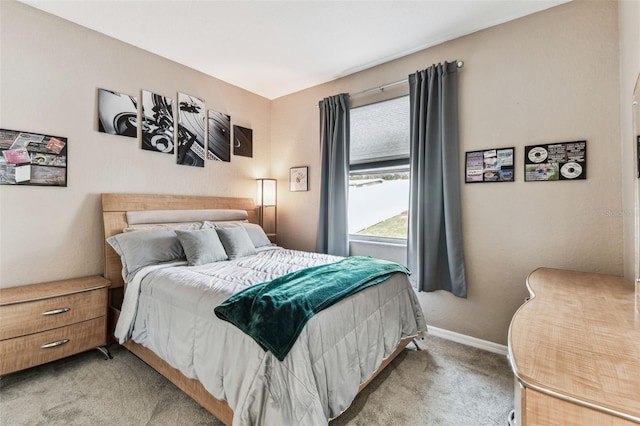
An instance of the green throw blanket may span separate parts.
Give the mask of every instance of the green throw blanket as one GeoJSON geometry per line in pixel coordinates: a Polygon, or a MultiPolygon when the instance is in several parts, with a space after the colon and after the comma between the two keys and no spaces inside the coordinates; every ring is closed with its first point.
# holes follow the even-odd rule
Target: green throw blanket
{"type": "Polygon", "coordinates": [[[235,294],[214,309],[215,313],[219,318],[232,323],[255,340],[263,349],[271,351],[280,361],[284,359],[308,320],[316,313],[346,297],[385,280],[393,273],[398,272],[410,274],[406,268],[396,263],[365,257],[347,257],[337,262],[308,268],[279,277],[272,281],[254,285],[235,294]]]}

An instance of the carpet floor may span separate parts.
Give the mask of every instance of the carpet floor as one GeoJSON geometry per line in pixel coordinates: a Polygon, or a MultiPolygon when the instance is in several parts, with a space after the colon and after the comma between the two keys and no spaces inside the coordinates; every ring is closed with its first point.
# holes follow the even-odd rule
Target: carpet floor
{"type": "MultiPolygon", "coordinates": [[[[110,349],[115,359],[106,361],[98,351],[91,351],[0,378],[0,424],[9,426],[28,425],[209,425],[220,426],[220,422],[167,380],[125,349],[113,344],[110,349]]],[[[475,426],[506,426],[508,413],[513,407],[513,378],[506,357],[466,346],[430,335],[419,343],[422,350],[417,351],[411,343],[356,399],[348,410],[331,422],[329,426],[402,425],[475,426]]]]}

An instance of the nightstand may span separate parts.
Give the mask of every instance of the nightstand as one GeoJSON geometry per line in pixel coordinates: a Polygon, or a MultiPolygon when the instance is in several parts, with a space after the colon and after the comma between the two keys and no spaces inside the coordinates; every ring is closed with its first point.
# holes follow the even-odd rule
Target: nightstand
{"type": "Polygon", "coordinates": [[[97,348],[108,358],[112,357],[106,348],[107,338],[106,334],[108,289],[110,282],[99,275],[24,286],[0,289],[0,376],[49,362],[88,350],[97,348]]]}

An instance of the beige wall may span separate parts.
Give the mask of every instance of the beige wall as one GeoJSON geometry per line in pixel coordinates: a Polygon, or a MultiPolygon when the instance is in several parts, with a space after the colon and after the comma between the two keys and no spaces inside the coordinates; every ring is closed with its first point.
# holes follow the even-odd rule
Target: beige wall
{"type": "MultiPolygon", "coordinates": [[[[624,275],[630,282],[640,277],[640,262],[638,248],[640,241],[637,241],[640,230],[640,214],[637,203],[640,196],[639,183],[637,177],[637,160],[634,160],[634,141],[632,113],[631,103],[635,85],[640,75],[640,16],[640,2],[627,0],[619,2],[620,50],[620,96],[621,128],[623,188],[623,206],[621,212],[624,225],[624,244],[625,262],[624,275]]],[[[640,132],[640,119],[635,126],[640,132]]]]}
{"type": "MultiPolygon", "coordinates": [[[[516,183],[464,185],[462,189],[464,235],[469,299],[459,299],[445,292],[419,293],[428,324],[505,345],[510,319],[527,294],[525,280],[528,273],[542,266],[617,274],[623,274],[623,242],[619,94],[618,10],[616,2],[574,2],[458,39],[335,81],[275,100],[272,106],[272,173],[280,179],[279,204],[279,240],[282,245],[308,250],[315,249],[319,192],[318,100],[343,91],[352,93],[404,78],[410,73],[444,60],[462,59],[465,64],[459,75],[460,131],[461,151],[516,146],[516,183]],[[588,180],[579,181],[545,182],[523,182],[523,154],[525,145],[577,140],[588,140],[588,180]],[[288,192],[286,185],[289,166],[310,165],[310,192],[288,192]]],[[[392,249],[389,257],[398,258],[397,249],[392,249]]],[[[368,252],[359,244],[358,254],[368,252]]],[[[373,253],[381,255],[380,247],[374,247],[373,253]]]]}
{"type": "MultiPolygon", "coordinates": [[[[463,59],[466,66],[459,72],[462,151],[508,146],[516,146],[516,183],[462,186],[469,297],[466,301],[442,292],[419,294],[430,325],[504,344],[510,318],[527,294],[524,282],[527,274],[539,265],[618,274],[628,273],[633,243],[622,238],[633,225],[633,215],[620,214],[632,210],[635,187],[627,182],[630,172],[629,149],[620,147],[630,118],[620,114],[620,107],[629,104],[624,92],[632,73],[638,71],[637,2],[623,2],[620,6],[620,33],[623,62],[619,66],[618,13],[616,2],[574,2],[464,37],[406,57],[272,102],[197,72],[18,3],[0,1],[0,127],[61,135],[69,138],[69,184],[68,188],[0,187],[0,288],[102,272],[102,229],[99,194],[103,192],[130,192],[254,196],[254,177],[270,175],[279,179],[278,236],[281,246],[315,250],[319,197],[318,100],[340,92],[356,92],[403,78],[414,71],[444,60],[463,59]],[[96,89],[101,87],[136,95],[143,88],[173,97],[179,91],[201,97],[209,108],[230,114],[233,123],[254,129],[254,159],[232,157],[232,163],[210,163],[203,169],[178,166],[170,156],[141,151],[133,139],[97,133],[96,89]],[[588,139],[589,175],[585,182],[524,183],[521,161],[525,144],[588,139]],[[288,192],[289,167],[310,165],[310,192],[288,192]]],[[[403,250],[359,246],[354,251],[403,259],[403,250]]]]}
{"type": "Polygon", "coordinates": [[[102,273],[103,237],[100,201],[100,192],[156,193],[233,196],[255,196],[255,184],[252,179],[270,174],[270,101],[183,66],[16,2],[0,1],[0,51],[0,127],[68,137],[69,160],[68,187],[0,187],[0,288],[57,279],[102,273]],[[207,108],[229,114],[233,124],[253,128],[254,158],[232,156],[231,163],[207,162],[205,168],[178,166],[172,156],[140,150],[136,140],[97,132],[97,88],[104,88],[138,96],[141,88],[175,98],[178,91],[204,99],[207,108]]]}

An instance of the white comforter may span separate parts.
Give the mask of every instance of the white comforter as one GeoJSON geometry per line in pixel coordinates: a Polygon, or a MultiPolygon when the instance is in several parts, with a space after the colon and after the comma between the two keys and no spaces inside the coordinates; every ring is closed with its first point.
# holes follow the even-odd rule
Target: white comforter
{"type": "Polygon", "coordinates": [[[121,343],[130,338],[148,348],[188,377],[198,379],[215,398],[227,401],[234,412],[233,425],[322,425],[342,413],[352,402],[358,389],[393,351],[402,338],[417,335],[427,329],[417,298],[404,274],[395,274],[385,282],[366,289],[316,314],[308,323],[284,361],[280,362],[272,353],[266,352],[252,339],[233,325],[216,317],[213,309],[231,295],[249,286],[307,267],[337,261],[337,257],[277,248],[260,251],[257,255],[192,267],[181,265],[148,267],[139,272],[127,288],[116,334],[121,343]]]}

